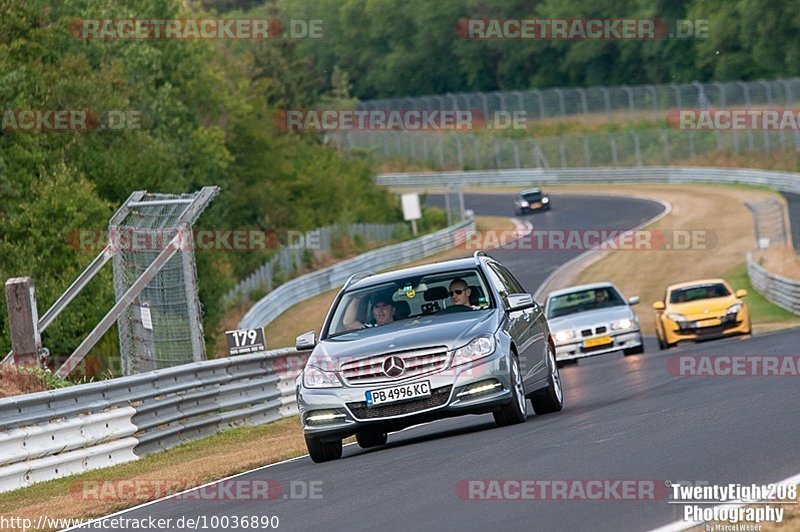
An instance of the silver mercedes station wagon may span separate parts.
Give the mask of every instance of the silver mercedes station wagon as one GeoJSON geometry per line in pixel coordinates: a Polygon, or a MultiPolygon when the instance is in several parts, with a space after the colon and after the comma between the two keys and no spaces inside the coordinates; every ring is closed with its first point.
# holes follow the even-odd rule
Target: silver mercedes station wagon
{"type": "Polygon", "coordinates": [[[378,274],[360,273],[351,277],[336,297],[328,313],[319,337],[312,331],[297,338],[296,348],[313,350],[296,382],[297,401],[308,451],[315,463],[335,459],[342,456],[342,439],[354,435],[362,449],[386,444],[388,433],[421,423],[451,416],[492,413],[498,426],[525,422],[528,399],[538,415],[562,410],[563,394],[555,357],[555,349],[543,310],[501,263],[479,251],[472,257],[378,274]]]}

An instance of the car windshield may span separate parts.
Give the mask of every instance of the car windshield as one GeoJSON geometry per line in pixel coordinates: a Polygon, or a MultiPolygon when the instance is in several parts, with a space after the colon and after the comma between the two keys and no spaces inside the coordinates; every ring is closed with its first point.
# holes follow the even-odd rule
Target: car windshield
{"type": "Polygon", "coordinates": [[[533,202],[538,201],[542,199],[543,195],[541,192],[537,192],[533,193],[526,193],[521,195],[521,197],[524,201],[533,202]]]}
{"type": "Polygon", "coordinates": [[[599,287],[601,288],[588,289],[559,295],[551,297],[548,303],[548,318],[555,318],[571,314],[624,305],[627,304],[617,290],[611,287],[599,287]]]}
{"type": "Polygon", "coordinates": [[[427,315],[479,310],[493,308],[493,304],[482,275],[478,270],[472,269],[438,273],[407,278],[399,278],[394,281],[347,292],[343,296],[334,310],[328,333],[329,337],[335,336],[367,327],[376,327],[398,321],[427,315]]]}
{"type": "Polygon", "coordinates": [[[681,303],[713,298],[717,298],[729,296],[730,292],[724,284],[717,283],[712,284],[698,285],[672,290],[669,299],[670,303],[681,303]]]}

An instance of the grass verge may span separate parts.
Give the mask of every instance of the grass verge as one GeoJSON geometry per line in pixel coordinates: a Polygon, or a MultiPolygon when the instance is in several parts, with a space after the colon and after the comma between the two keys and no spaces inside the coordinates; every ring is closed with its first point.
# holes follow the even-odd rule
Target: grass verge
{"type": "Polygon", "coordinates": [[[137,461],[38,484],[16,491],[0,494],[0,514],[7,518],[16,517],[31,519],[36,524],[41,516],[57,519],[100,517],[165,495],[165,483],[184,489],[272,463],[303,455],[306,451],[298,417],[293,417],[263,426],[231,429],[201,440],[187,443],[170,450],[147,456],[137,461]],[[123,489],[123,481],[139,486],[139,492],[123,489]]]}

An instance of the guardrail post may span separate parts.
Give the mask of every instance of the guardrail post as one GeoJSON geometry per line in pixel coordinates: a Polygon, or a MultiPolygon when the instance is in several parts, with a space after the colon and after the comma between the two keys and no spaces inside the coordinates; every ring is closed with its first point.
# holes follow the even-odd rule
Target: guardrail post
{"type": "Polygon", "coordinates": [[[32,278],[28,277],[8,279],[5,284],[10,333],[12,345],[14,363],[18,365],[39,365],[39,354],[41,350],[41,339],[38,324],[38,315],[35,298],[35,288],[32,278]]]}

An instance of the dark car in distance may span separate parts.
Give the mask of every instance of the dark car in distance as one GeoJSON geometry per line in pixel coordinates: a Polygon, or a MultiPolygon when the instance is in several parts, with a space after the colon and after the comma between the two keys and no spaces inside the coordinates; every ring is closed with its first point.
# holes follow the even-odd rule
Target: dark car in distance
{"type": "Polygon", "coordinates": [[[385,444],[389,433],[420,423],[453,416],[492,413],[498,426],[525,422],[528,399],[538,415],[562,410],[563,393],[555,357],[555,348],[543,310],[502,263],[479,251],[472,257],[419,266],[376,275],[365,273],[353,274],[332,303],[318,340],[314,331],[297,337],[296,348],[313,350],[296,382],[297,402],[309,455],[315,463],[342,457],[342,439],[353,435],[364,449],[385,444]]]}
{"type": "Polygon", "coordinates": [[[539,188],[533,188],[521,191],[519,196],[514,202],[514,211],[516,215],[523,215],[532,212],[542,210],[549,211],[551,208],[551,198],[539,188]]]}

